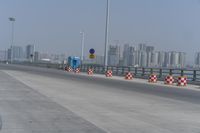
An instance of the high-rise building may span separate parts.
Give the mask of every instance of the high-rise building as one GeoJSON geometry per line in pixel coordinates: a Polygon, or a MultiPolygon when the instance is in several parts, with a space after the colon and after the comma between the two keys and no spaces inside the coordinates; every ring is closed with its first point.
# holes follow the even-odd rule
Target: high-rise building
{"type": "Polygon", "coordinates": [[[129,58],[128,65],[131,66],[135,66],[136,64],[136,56],[137,52],[136,54],[136,48],[132,46],[130,47],[129,48],[129,58]]]}
{"type": "Polygon", "coordinates": [[[151,63],[151,67],[158,67],[159,57],[159,52],[153,52],[152,54],[151,63]]]}
{"type": "Polygon", "coordinates": [[[6,61],[7,59],[7,51],[6,50],[4,51],[5,50],[0,50],[0,61],[6,61]]]}
{"type": "Polygon", "coordinates": [[[141,62],[140,66],[142,67],[146,67],[147,65],[147,55],[146,51],[141,51],[141,62]]]}
{"type": "Polygon", "coordinates": [[[137,50],[142,51],[146,51],[146,44],[141,44],[143,43],[139,44],[139,49],[137,50]]]}
{"type": "Polygon", "coordinates": [[[34,54],[34,62],[38,62],[40,59],[40,53],[37,51],[35,51],[34,54]]]}
{"type": "Polygon", "coordinates": [[[142,63],[141,62],[142,58],[141,60],[142,56],[142,51],[138,50],[137,53],[137,64],[140,68],[142,65],[141,66],[142,63]]]}
{"type": "Polygon", "coordinates": [[[132,46],[129,46],[129,44],[125,44],[124,47],[123,51],[123,55],[122,59],[123,61],[122,65],[125,66],[134,66],[135,64],[135,57],[136,59],[135,54],[136,48],[132,46]]]}
{"type": "Polygon", "coordinates": [[[171,54],[171,66],[174,67],[179,67],[179,53],[174,51],[172,51],[171,54]]]}
{"type": "Polygon", "coordinates": [[[137,50],[134,52],[135,56],[135,66],[138,67],[140,66],[140,60],[139,60],[141,56],[141,52],[137,50]]]}
{"type": "Polygon", "coordinates": [[[11,46],[11,48],[9,48],[7,53],[8,57],[8,60],[11,61],[22,61],[24,59],[23,54],[24,56],[23,52],[23,48],[20,46],[11,46]]]}
{"type": "Polygon", "coordinates": [[[35,59],[34,58],[35,46],[33,45],[27,45],[26,48],[26,59],[31,60],[35,59]]]}
{"type": "Polygon", "coordinates": [[[117,45],[111,45],[109,46],[108,55],[108,65],[112,66],[116,66],[119,65],[120,55],[120,47],[117,45]]]}
{"type": "Polygon", "coordinates": [[[155,48],[153,47],[155,46],[146,46],[146,52],[148,53],[149,52],[153,52],[155,48]]]}
{"type": "Polygon", "coordinates": [[[165,58],[164,56],[165,60],[164,58],[165,62],[164,60],[164,66],[162,67],[171,67],[171,52],[165,52],[165,58]]]}
{"type": "Polygon", "coordinates": [[[151,57],[152,59],[152,54],[154,51],[154,47],[152,46],[146,46],[147,60],[147,65],[145,66],[150,67],[151,65],[151,59],[152,61],[151,57]]]}
{"type": "Polygon", "coordinates": [[[129,64],[130,53],[130,49],[129,44],[125,44],[124,46],[123,53],[123,66],[128,66],[129,64]]]}
{"type": "Polygon", "coordinates": [[[163,67],[165,62],[165,52],[161,51],[157,52],[159,53],[158,58],[158,67],[163,67]]]}
{"type": "Polygon", "coordinates": [[[11,49],[10,47],[7,51],[7,57],[8,61],[12,62],[10,61],[12,61],[11,57],[12,57],[11,49]]]}
{"type": "Polygon", "coordinates": [[[152,57],[152,53],[154,52],[147,52],[147,67],[151,67],[151,66],[152,62],[151,64],[152,57]]]}
{"type": "Polygon", "coordinates": [[[186,57],[186,53],[184,52],[179,52],[179,67],[181,68],[185,67],[186,57]]]}
{"type": "Polygon", "coordinates": [[[200,52],[197,52],[195,55],[195,67],[198,67],[199,69],[200,65],[200,52]]]}

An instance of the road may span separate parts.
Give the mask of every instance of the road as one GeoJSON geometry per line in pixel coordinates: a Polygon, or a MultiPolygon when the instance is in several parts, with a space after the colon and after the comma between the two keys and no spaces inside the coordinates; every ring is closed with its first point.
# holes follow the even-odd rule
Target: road
{"type": "Polygon", "coordinates": [[[156,86],[156,85],[145,84],[130,82],[126,82],[122,80],[114,80],[106,78],[102,78],[69,73],[60,70],[12,65],[4,65],[0,64],[0,116],[2,123],[2,128],[1,132],[6,133],[72,133],[90,133],[101,133],[105,132],[112,133],[200,133],[200,90],[156,86]]]}

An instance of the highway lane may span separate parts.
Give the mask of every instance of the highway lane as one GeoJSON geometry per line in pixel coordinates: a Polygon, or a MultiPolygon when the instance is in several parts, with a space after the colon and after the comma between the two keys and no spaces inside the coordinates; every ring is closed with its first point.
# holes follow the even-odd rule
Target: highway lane
{"type": "Polygon", "coordinates": [[[132,132],[153,133],[170,133],[174,132],[189,133],[200,133],[200,91],[168,87],[161,87],[153,85],[149,85],[138,83],[119,81],[109,79],[88,77],[81,75],[69,74],[59,70],[40,68],[11,65],[0,65],[1,70],[22,83],[28,86],[32,89],[48,98],[61,106],[93,124],[104,131],[116,133],[128,133],[132,132]]]}
{"type": "Polygon", "coordinates": [[[77,75],[70,73],[63,72],[62,70],[58,70],[47,68],[43,68],[27,66],[15,65],[10,65],[0,64],[0,69],[5,70],[17,70],[35,74],[43,75],[45,76],[59,78],[73,81],[82,82],[86,82],[90,84],[96,84],[104,86],[107,86],[107,89],[109,89],[109,87],[113,87],[116,89],[123,88],[123,90],[140,92],[141,93],[145,93],[153,95],[159,96],[176,99],[177,100],[185,101],[199,104],[200,102],[200,95],[199,91],[183,89],[181,88],[169,88],[168,86],[164,87],[160,87],[153,85],[149,85],[138,83],[132,83],[120,81],[117,81],[108,79],[104,79],[96,77],[95,78],[95,79],[91,77],[86,77],[82,75],[77,75]]]}
{"type": "Polygon", "coordinates": [[[69,110],[58,104],[53,101],[47,97],[37,92],[31,88],[12,77],[1,71],[0,72],[0,132],[3,133],[93,133],[97,132],[98,133],[104,133],[106,132],[97,127],[93,124],[78,116],[69,110]]]}

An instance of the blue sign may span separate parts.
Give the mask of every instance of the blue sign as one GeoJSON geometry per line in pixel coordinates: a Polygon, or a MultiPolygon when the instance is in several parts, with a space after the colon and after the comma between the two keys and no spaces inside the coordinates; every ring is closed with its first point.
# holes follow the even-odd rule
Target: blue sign
{"type": "Polygon", "coordinates": [[[96,51],[92,48],[89,50],[90,54],[94,54],[95,52],[96,51]]]}

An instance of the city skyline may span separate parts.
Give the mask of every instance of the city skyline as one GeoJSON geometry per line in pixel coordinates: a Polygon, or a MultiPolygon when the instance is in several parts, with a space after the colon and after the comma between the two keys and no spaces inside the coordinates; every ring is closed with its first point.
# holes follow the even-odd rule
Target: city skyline
{"type": "MultiPolygon", "coordinates": [[[[158,67],[179,68],[185,68],[190,67],[199,68],[200,66],[200,52],[197,52],[194,54],[193,63],[191,64],[186,63],[187,56],[187,52],[177,51],[168,51],[160,50],[162,51],[157,50],[154,46],[150,46],[146,44],[142,43],[135,45],[129,44],[127,43],[122,46],[121,47],[117,41],[116,44],[110,44],[108,48],[108,65],[111,66],[123,66],[144,67],[153,67],[151,68],[158,67]]],[[[33,44],[27,44],[25,47],[19,46],[14,45],[6,50],[0,50],[0,61],[19,61],[38,62],[42,62],[61,63],[66,60],[70,55],[69,55],[62,53],[44,53],[35,49],[35,45],[33,44]]],[[[95,58],[94,59],[90,59],[88,55],[84,56],[83,64],[84,63],[104,65],[104,56],[102,55],[95,54],[95,58]]]]}
{"type": "MultiPolygon", "coordinates": [[[[16,18],[15,24],[14,45],[24,46],[29,43],[31,44],[35,44],[40,51],[52,53],[68,53],[72,55],[78,55],[81,51],[81,38],[79,34],[81,30],[85,30],[85,54],[87,54],[89,48],[95,48],[98,55],[102,55],[104,48],[104,38],[105,16],[106,1],[102,0],[101,1],[83,0],[85,1],[77,0],[59,0],[61,1],[49,0],[48,2],[36,0],[32,1],[20,0],[22,1],[6,0],[2,0],[0,3],[0,14],[1,18],[0,27],[2,29],[0,32],[1,39],[0,44],[0,49],[4,49],[10,46],[11,25],[7,18],[12,17],[16,18]]],[[[187,61],[193,62],[194,53],[198,52],[200,42],[199,38],[200,30],[200,19],[198,13],[200,10],[200,4],[199,0],[194,0],[190,1],[186,0],[174,0],[164,1],[156,0],[152,1],[138,0],[128,0],[124,1],[120,0],[111,0],[110,21],[109,44],[112,44],[116,40],[120,40],[120,42],[133,42],[134,44],[143,43],[154,46],[159,50],[171,51],[171,50],[187,52],[187,61]]]]}
{"type": "MultiPolygon", "coordinates": [[[[144,67],[153,67],[178,68],[186,68],[186,66],[189,66],[192,67],[196,65],[186,64],[186,53],[184,52],[178,51],[157,51],[155,47],[153,46],[149,46],[145,44],[139,44],[138,46],[128,45],[130,44],[125,44],[122,51],[121,48],[119,45],[111,45],[109,46],[108,55],[108,64],[111,66],[125,66],[144,67]]],[[[193,63],[196,64],[196,63],[197,62],[193,63]]]]}

